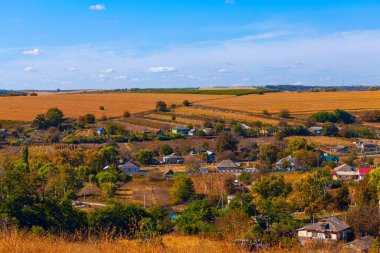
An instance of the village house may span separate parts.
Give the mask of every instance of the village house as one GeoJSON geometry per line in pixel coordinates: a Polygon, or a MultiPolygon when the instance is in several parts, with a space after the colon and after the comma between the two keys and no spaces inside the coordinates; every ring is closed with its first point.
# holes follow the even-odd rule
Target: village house
{"type": "Polygon", "coordinates": [[[358,180],[363,180],[367,174],[368,175],[373,169],[374,171],[374,168],[360,168],[358,169],[359,175],[358,180]]]}
{"type": "Polygon", "coordinates": [[[168,164],[183,164],[184,162],[184,158],[181,156],[177,155],[174,153],[171,154],[163,157],[163,163],[168,164]]]}
{"type": "Polygon", "coordinates": [[[276,169],[280,170],[285,169],[287,169],[289,171],[293,171],[301,168],[296,165],[296,160],[294,156],[290,155],[286,157],[279,160],[275,165],[276,165],[276,169]]]}
{"type": "Polygon", "coordinates": [[[340,163],[339,162],[339,157],[337,156],[325,154],[321,156],[319,156],[319,163],[325,163],[334,162],[336,164],[340,163]]]}
{"type": "Polygon", "coordinates": [[[313,126],[309,128],[308,131],[313,135],[322,135],[323,129],[322,127],[317,126],[313,126]]]}
{"type": "Polygon", "coordinates": [[[348,250],[348,252],[353,253],[361,253],[368,252],[368,250],[372,247],[373,243],[373,237],[371,236],[366,236],[355,240],[345,245],[348,250]]]}
{"type": "Polygon", "coordinates": [[[125,172],[127,174],[133,173],[137,173],[140,172],[140,165],[139,165],[131,160],[123,164],[118,165],[118,169],[121,171],[125,172]]]}
{"type": "Polygon", "coordinates": [[[347,146],[339,145],[337,146],[332,148],[332,151],[335,152],[339,153],[344,152],[348,152],[348,148],[347,146]]]}
{"type": "Polygon", "coordinates": [[[188,135],[189,131],[189,129],[187,127],[180,125],[172,129],[172,133],[186,135],[188,135]]]}
{"type": "Polygon", "coordinates": [[[241,173],[242,171],[241,166],[240,168],[240,163],[234,162],[232,160],[228,159],[229,160],[224,160],[222,161],[216,166],[218,174],[219,173],[241,173]]]}
{"type": "Polygon", "coordinates": [[[196,129],[191,129],[190,131],[189,129],[188,135],[191,136],[195,136],[197,134],[198,130],[196,129]]]}
{"type": "Polygon", "coordinates": [[[336,217],[332,217],[323,219],[316,223],[298,229],[298,236],[299,240],[302,245],[308,240],[314,240],[320,242],[335,242],[344,240],[348,240],[351,235],[352,231],[349,225],[336,217]]]}
{"type": "Polygon", "coordinates": [[[0,137],[5,137],[7,134],[7,130],[5,129],[0,129],[0,137]]]}
{"type": "Polygon", "coordinates": [[[358,180],[359,178],[359,171],[353,167],[349,165],[345,164],[341,164],[333,169],[333,179],[336,180],[358,180]]]}
{"type": "Polygon", "coordinates": [[[377,145],[373,143],[369,142],[366,142],[361,141],[354,143],[356,144],[356,148],[359,150],[364,151],[377,151],[377,145]]]}

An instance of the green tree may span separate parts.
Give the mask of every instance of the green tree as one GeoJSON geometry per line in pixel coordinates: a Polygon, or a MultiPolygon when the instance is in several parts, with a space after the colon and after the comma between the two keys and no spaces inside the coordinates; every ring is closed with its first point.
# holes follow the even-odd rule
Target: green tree
{"type": "Polygon", "coordinates": [[[62,111],[57,108],[50,108],[47,112],[45,117],[47,122],[49,126],[59,127],[61,124],[64,116],[62,111]]]}
{"type": "Polygon", "coordinates": [[[211,222],[214,220],[215,216],[212,209],[210,204],[205,200],[199,200],[192,203],[186,208],[182,214],[175,218],[174,222],[177,229],[181,232],[185,234],[197,234],[201,232],[209,232],[211,229],[211,222]]]}
{"type": "Polygon", "coordinates": [[[337,136],[339,131],[339,129],[332,123],[328,123],[324,125],[322,131],[323,135],[328,136],[337,136]]]}
{"type": "Polygon", "coordinates": [[[161,111],[163,112],[167,111],[167,106],[165,102],[161,101],[157,101],[156,104],[156,109],[157,111],[161,111]]]}
{"type": "Polygon", "coordinates": [[[90,228],[99,233],[107,231],[115,231],[116,234],[125,235],[132,237],[136,236],[139,231],[143,218],[148,217],[147,211],[138,206],[130,204],[126,205],[118,202],[109,202],[106,207],[96,209],[88,215],[88,220],[90,228]]]}
{"type": "Polygon", "coordinates": [[[168,155],[173,153],[174,151],[172,147],[168,144],[165,144],[161,146],[158,149],[159,153],[162,155],[168,155]]]}
{"type": "Polygon", "coordinates": [[[125,112],[124,110],[123,117],[127,118],[131,116],[131,113],[130,112],[126,110],[125,112]]]}
{"type": "Polygon", "coordinates": [[[177,203],[181,203],[186,202],[190,200],[194,197],[195,194],[194,185],[191,178],[183,175],[179,175],[174,177],[174,183],[171,192],[177,203]]]}
{"type": "Polygon", "coordinates": [[[285,182],[284,178],[282,175],[276,174],[274,175],[266,176],[262,176],[262,177],[258,179],[253,187],[253,191],[257,193],[262,199],[265,199],[277,197],[287,197],[290,192],[292,191],[292,187],[291,184],[285,182]]]}
{"type": "Polygon", "coordinates": [[[83,118],[85,124],[94,124],[96,122],[96,118],[95,115],[91,114],[86,114],[83,118]]]}
{"type": "Polygon", "coordinates": [[[338,209],[342,211],[347,211],[349,207],[351,201],[350,196],[349,190],[347,186],[345,185],[342,186],[342,187],[338,189],[336,198],[335,198],[338,209]]]}
{"type": "Polygon", "coordinates": [[[137,161],[141,164],[144,165],[149,165],[154,164],[155,160],[154,159],[153,152],[151,150],[145,149],[141,149],[136,156],[137,161]]]}
{"type": "Polygon", "coordinates": [[[216,142],[216,150],[217,152],[230,151],[236,151],[238,142],[234,137],[233,135],[227,132],[223,132],[217,137],[216,142]]]}

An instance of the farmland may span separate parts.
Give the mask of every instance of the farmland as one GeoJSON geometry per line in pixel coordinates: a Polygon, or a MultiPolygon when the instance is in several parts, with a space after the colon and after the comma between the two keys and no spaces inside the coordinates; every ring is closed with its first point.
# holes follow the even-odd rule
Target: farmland
{"type": "Polygon", "coordinates": [[[294,92],[268,93],[260,96],[254,95],[250,95],[239,97],[230,97],[222,99],[198,102],[197,104],[207,106],[221,108],[238,110],[247,112],[260,113],[264,110],[267,110],[271,113],[278,113],[282,109],[286,109],[290,111],[292,115],[301,116],[309,115],[322,110],[331,111],[337,109],[341,109],[356,113],[368,110],[378,109],[380,106],[380,92],[376,91],[362,91],[358,92],[306,92],[298,93],[294,92]]]}
{"type": "Polygon", "coordinates": [[[151,110],[155,108],[155,103],[160,100],[165,101],[167,105],[174,104],[181,104],[184,98],[192,102],[211,99],[227,97],[229,96],[189,94],[171,94],[115,93],[110,94],[72,94],[56,95],[12,97],[0,97],[0,120],[7,120],[30,121],[34,119],[37,114],[45,112],[48,108],[57,107],[64,112],[66,117],[76,117],[81,116],[87,113],[91,113],[98,117],[104,116],[111,117],[121,116],[126,109],[132,113],[136,113],[151,110]],[[105,110],[99,110],[99,106],[104,106],[105,110]]]}

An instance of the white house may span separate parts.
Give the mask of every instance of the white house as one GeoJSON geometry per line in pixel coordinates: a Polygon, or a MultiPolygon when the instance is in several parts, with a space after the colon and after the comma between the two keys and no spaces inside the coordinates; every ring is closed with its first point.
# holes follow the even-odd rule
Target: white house
{"type": "Polygon", "coordinates": [[[333,170],[334,176],[333,174],[333,179],[338,180],[358,180],[359,178],[359,171],[353,167],[349,165],[345,164],[341,164],[333,169],[334,171],[333,170]]]}
{"type": "Polygon", "coordinates": [[[349,236],[352,231],[349,225],[336,217],[332,217],[323,219],[316,223],[306,226],[302,228],[298,229],[298,237],[301,244],[304,244],[308,240],[313,240],[323,242],[335,242],[343,240],[347,240],[349,236]]]}
{"type": "Polygon", "coordinates": [[[224,160],[221,162],[216,166],[217,170],[217,172],[222,173],[241,173],[242,171],[242,169],[240,167],[240,163],[234,162],[232,160],[228,159],[229,160],[224,160]]]}
{"type": "Polygon", "coordinates": [[[294,156],[290,155],[286,157],[279,160],[276,164],[276,169],[280,170],[282,169],[286,169],[290,171],[296,170],[297,168],[296,164],[296,160],[294,156]],[[284,165],[286,162],[286,166],[284,165]]]}

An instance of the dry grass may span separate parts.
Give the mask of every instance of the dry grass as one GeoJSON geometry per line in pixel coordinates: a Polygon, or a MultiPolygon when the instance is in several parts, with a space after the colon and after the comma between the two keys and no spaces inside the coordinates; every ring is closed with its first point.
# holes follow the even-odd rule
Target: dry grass
{"type": "Polygon", "coordinates": [[[196,104],[201,105],[231,109],[257,113],[261,113],[263,110],[267,110],[272,113],[277,113],[282,109],[287,109],[294,115],[307,115],[322,110],[332,111],[339,108],[353,112],[357,112],[376,109],[380,108],[380,92],[376,91],[360,91],[356,92],[307,92],[299,93],[293,92],[273,93],[269,93],[262,95],[251,95],[235,97],[231,97],[217,100],[203,101],[196,104]]]}
{"type": "Polygon", "coordinates": [[[76,94],[50,95],[31,97],[0,97],[0,119],[5,120],[11,120],[30,121],[34,119],[37,114],[46,112],[48,108],[56,107],[60,108],[64,113],[66,117],[77,117],[88,113],[92,113],[98,117],[105,115],[109,117],[121,116],[126,109],[132,113],[136,113],[154,109],[156,101],[162,100],[166,102],[168,106],[171,104],[181,104],[186,99],[192,102],[218,98],[228,97],[229,96],[178,94],[152,94],[112,93],[110,94],[76,94]],[[103,111],[98,109],[102,104],[106,109],[103,111]]]}
{"type": "MultiPolygon", "coordinates": [[[[213,240],[192,236],[170,235],[164,236],[161,241],[160,239],[144,243],[139,241],[122,239],[114,240],[93,240],[89,239],[78,242],[70,241],[63,238],[58,238],[46,236],[39,236],[28,233],[16,232],[18,231],[6,232],[0,232],[0,253],[30,253],[28,252],[38,253],[132,253],[136,252],[141,253],[159,253],[163,252],[174,253],[227,253],[234,252],[238,253],[249,252],[238,248],[230,240],[213,240]]],[[[297,246],[288,249],[284,248],[276,247],[259,251],[263,253],[270,253],[285,252],[283,253],[320,252],[330,253],[337,252],[349,252],[340,246],[328,245],[316,245],[313,243],[302,248],[297,246]]]]}
{"type": "Polygon", "coordinates": [[[177,109],[176,108],[176,113],[186,115],[203,116],[205,117],[218,118],[230,120],[231,119],[245,121],[252,122],[256,121],[260,121],[267,124],[271,124],[275,125],[279,123],[279,121],[274,119],[270,119],[259,117],[252,116],[241,113],[224,112],[212,110],[203,109],[187,107],[182,107],[177,109]]]}
{"type": "Polygon", "coordinates": [[[317,145],[318,146],[316,147],[327,146],[331,147],[339,145],[351,146],[353,145],[353,141],[354,140],[345,138],[337,137],[317,136],[305,136],[301,137],[295,136],[291,136],[293,137],[287,137],[284,139],[289,140],[303,138],[304,138],[310,142],[311,142],[317,145]]]}
{"type": "Polygon", "coordinates": [[[1,233],[0,238],[0,253],[24,253],[28,252],[39,253],[98,253],[130,253],[134,252],[145,253],[176,252],[190,253],[207,252],[213,253],[219,252],[224,253],[233,252],[237,252],[234,246],[231,242],[213,241],[196,237],[184,236],[175,236],[171,235],[163,237],[162,242],[143,243],[136,241],[122,239],[113,241],[105,240],[78,242],[72,242],[59,238],[41,237],[29,234],[24,235],[19,232],[14,232],[10,233],[1,233]]]}

